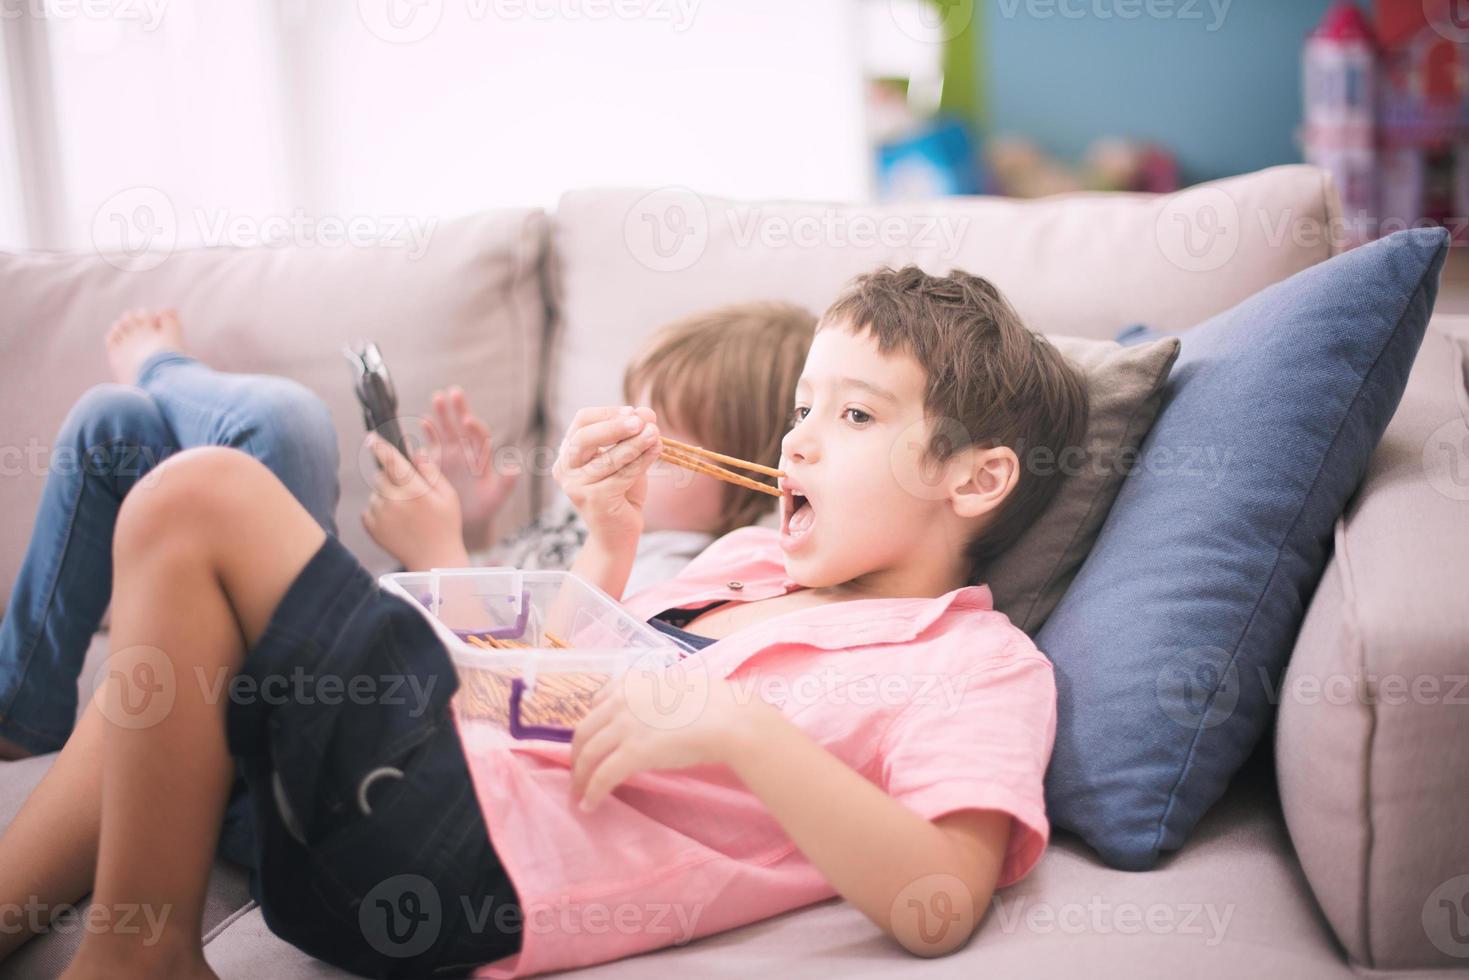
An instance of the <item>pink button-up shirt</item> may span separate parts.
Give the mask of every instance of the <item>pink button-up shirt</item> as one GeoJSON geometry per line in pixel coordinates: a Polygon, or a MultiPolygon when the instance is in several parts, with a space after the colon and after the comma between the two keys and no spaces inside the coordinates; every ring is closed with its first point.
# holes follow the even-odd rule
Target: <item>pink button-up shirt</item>
{"type": "MultiPolygon", "coordinates": [[[[988,586],[971,586],[938,597],[855,600],[789,612],[744,628],[695,654],[711,674],[775,705],[809,736],[893,797],[928,819],[964,809],[1001,810],[1014,818],[999,885],[1017,882],[1040,859],[1048,838],[1042,783],[1055,736],[1056,700],[1051,665],[1004,614],[994,611],[988,586]]],[[[829,898],[836,893],[754,795],[722,765],[638,773],[620,786],[591,814],[581,812],[571,800],[568,744],[509,739],[484,723],[460,724],[472,778],[493,844],[518,892],[525,913],[522,951],[479,969],[479,976],[508,977],[588,965],[683,942],[829,898]]],[[[801,587],[786,576],[776,530],[749,526],[717,540],[673,580],[644,589],[623,604],[644,620],[667,609],[778,596],[801,587]]]]}

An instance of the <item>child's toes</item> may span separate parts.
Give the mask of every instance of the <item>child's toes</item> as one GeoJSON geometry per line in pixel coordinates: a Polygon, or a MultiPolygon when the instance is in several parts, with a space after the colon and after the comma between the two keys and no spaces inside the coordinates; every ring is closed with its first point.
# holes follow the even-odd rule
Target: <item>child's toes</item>
{"type": "Polygon", "coordinates": [[[159,329],[170,345],[177,347],[182,347],[182,331],[181,320],[177,311],[171,308],[161,312],[157,319],[159,329]]]}
{"type": "Polygon", "coordinates": [[[134,322],[133,315],[130,310],[117,318],[108,329],[106,336],[106,342],[111,345],[121,342],[131,331],[134,322]]]}

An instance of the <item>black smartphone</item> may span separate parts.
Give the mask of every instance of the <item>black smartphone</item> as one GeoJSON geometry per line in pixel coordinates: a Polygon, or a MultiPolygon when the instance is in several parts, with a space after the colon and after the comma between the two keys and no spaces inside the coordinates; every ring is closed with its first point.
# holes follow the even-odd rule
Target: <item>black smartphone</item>
{"type": "Polygon", "coordinates": [[[364,423],[368,431],[377,433],[411,461],[411,456],[398,420],[397,399],[391,377],[377,345],[370,341],[361,341],[356,344],[346,346],[341,350],[353,368],[355,392],[363,411],[364,423]]]}

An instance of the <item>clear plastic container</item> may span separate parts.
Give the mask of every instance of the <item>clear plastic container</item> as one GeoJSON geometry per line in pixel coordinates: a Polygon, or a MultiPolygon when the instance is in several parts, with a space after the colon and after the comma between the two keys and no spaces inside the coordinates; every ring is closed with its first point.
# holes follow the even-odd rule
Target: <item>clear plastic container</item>
{"type": "Polygon", "coordinates": [[[633,616],[606,593],[570,572],[490,567],[385,574],[379,578],[381,586],[420,607],[450,652],[462,684],[454,700],[461,718],[485,719],[504,727],[512,737],[571,741],[574,726],[590,708],[591,697],[609,680],[634,667],[653,670],[677,661],[683,652],[670,638],[633,616]],[[493,644],[523,644],[515,648],[485,648],[493,644]]]}

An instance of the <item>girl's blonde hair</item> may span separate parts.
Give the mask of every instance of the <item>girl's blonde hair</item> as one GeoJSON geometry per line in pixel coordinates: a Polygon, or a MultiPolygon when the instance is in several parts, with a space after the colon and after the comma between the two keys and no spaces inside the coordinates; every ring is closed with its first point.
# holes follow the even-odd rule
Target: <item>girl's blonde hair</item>
{"type": "MultiPolygon", "coordinates": [[[[794,400],[795,388],[814,334],[816,316],[798,306],[783,302],[765,301],[729,305],[681,319],[657,330],[627,368],[624,377],[624,400],[630,405],[645,388],[659,420],[690,435],[698,444],[725,454],[773,467],[777,467],[794,400]]],[[[725,520],[714,531],[717,537],[755,522],[774,506],[774,497],[724,483],[721,512],[725,520]]]]}

